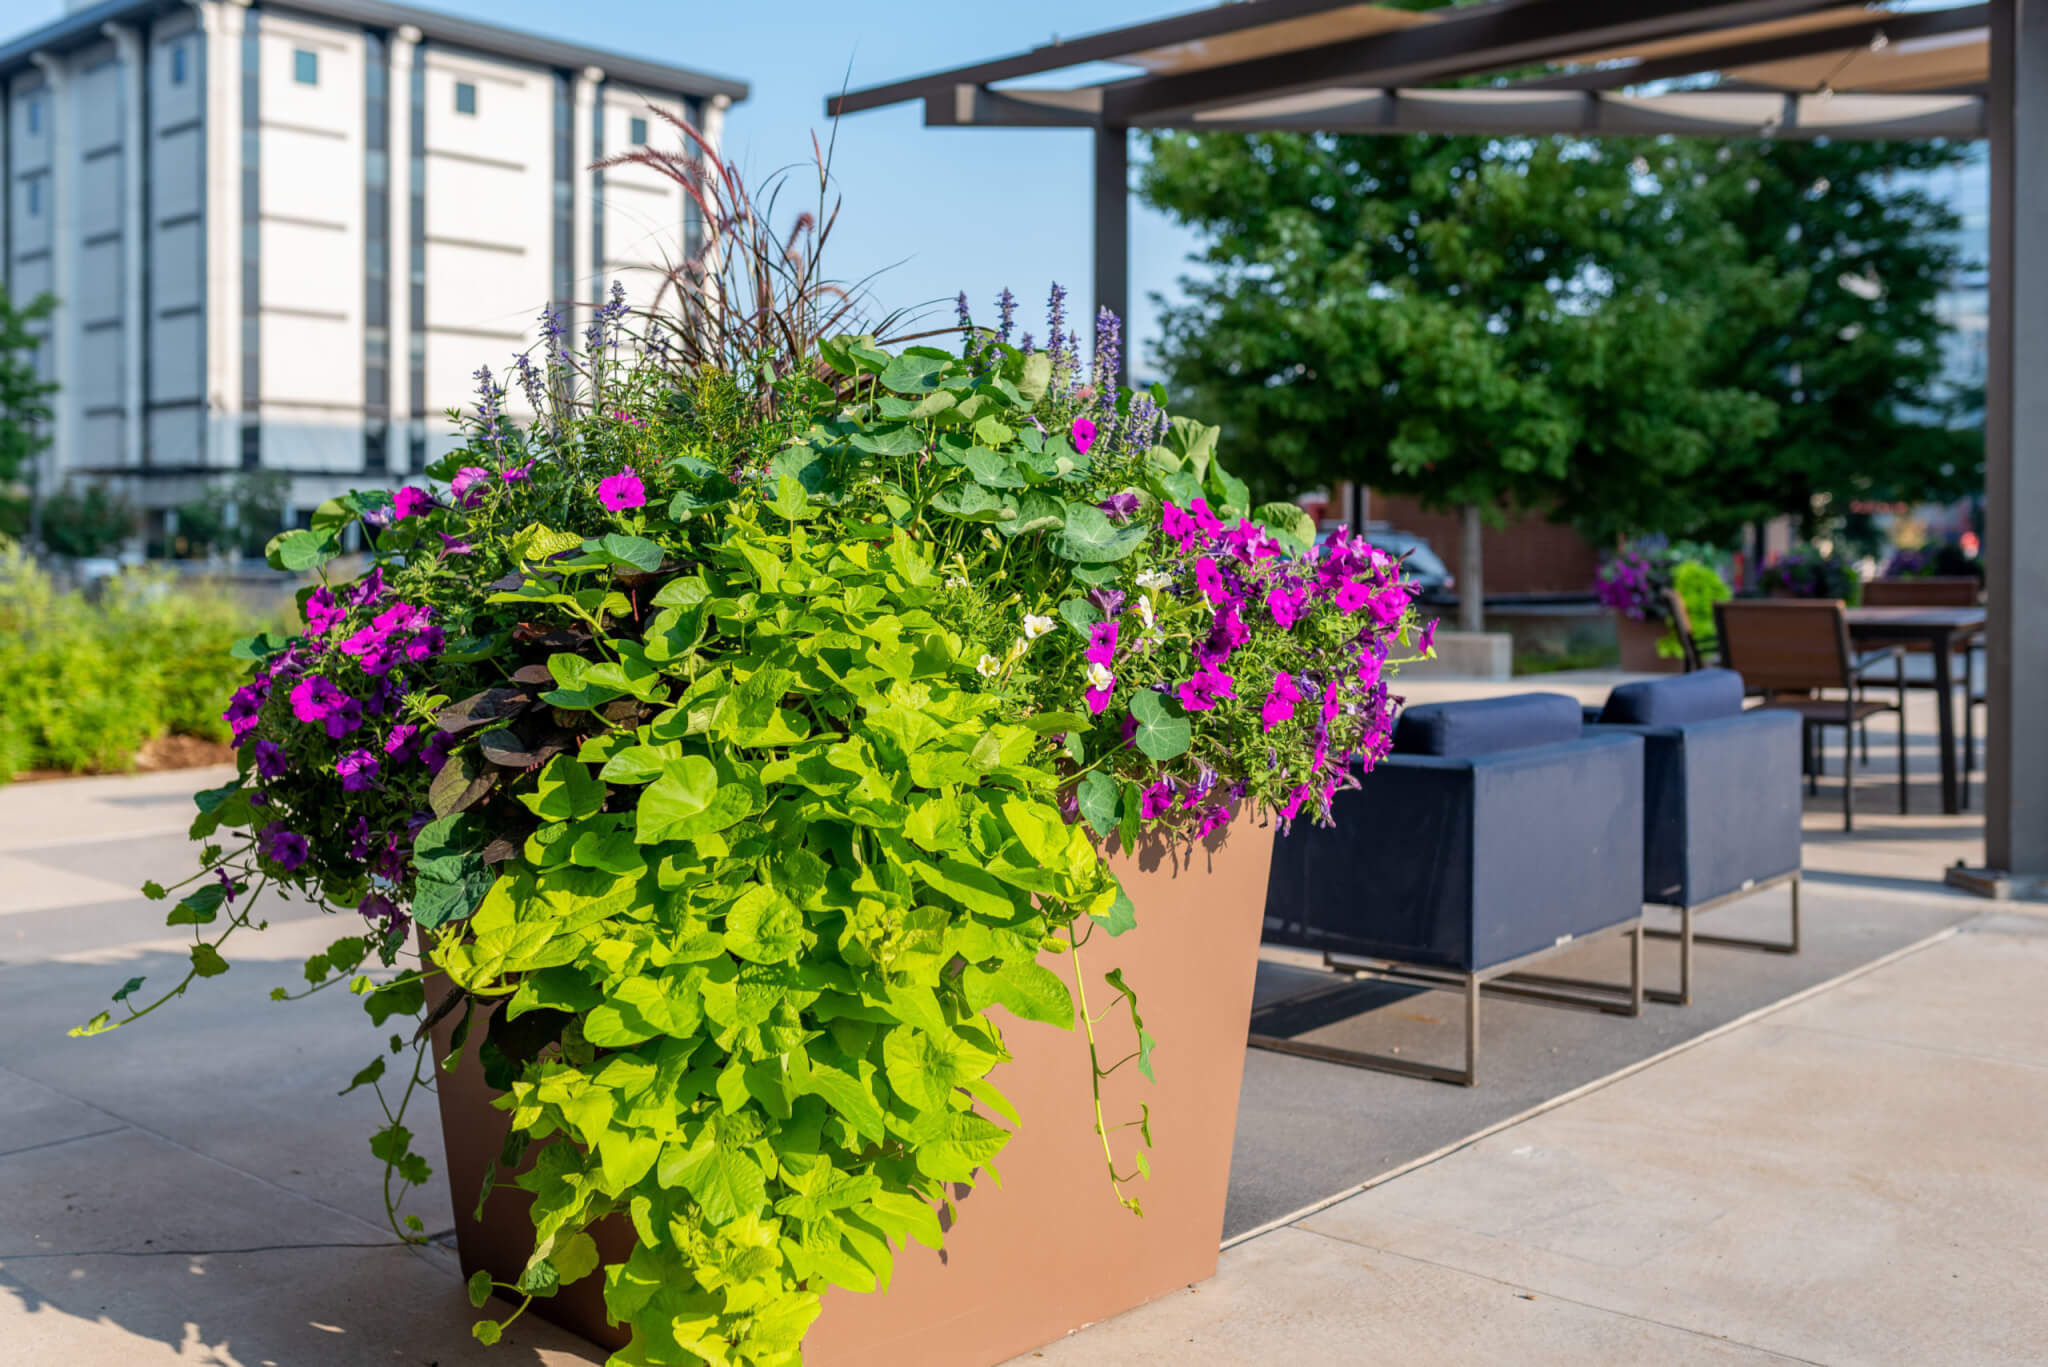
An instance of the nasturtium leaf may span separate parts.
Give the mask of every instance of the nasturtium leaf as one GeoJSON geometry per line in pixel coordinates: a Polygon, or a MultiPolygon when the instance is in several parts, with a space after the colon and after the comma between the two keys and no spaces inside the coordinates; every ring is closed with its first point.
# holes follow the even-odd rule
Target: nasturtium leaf
{"type": "Polygon", "coordinates": [[[490,1299],[493,1287],[491,1273],[487,1270],[480,1269],[468,1279],[466,1286],[468,1298],[473,1307],[481,1309],[490,1299]]]}
{"type": "Polygon", "coordinates": [[[116,1002],[121,1002],[141,989],[145,981],[145,976],[130,977],[113,995],[111,999],[116,1002]]]}
{"type": "Polygon", "coordinates": [[[272,538],[265,546],[265,559],[272,569],[301,574],[335,558],[340,554],[339,540],[331,529],[318,532],[302,528],[283,532],[272,538]]]}
{"type": "Polygon", "coordinates": [[[1057,530],[1064,527],[1066,518],[1066,505],[1059,499],[1045,492],[1034,491],[1023,494],[1018,502],[1016,519],[998,524],[998,529],[1004,536],[1017,536],[1035,532],[1057,530]]]}
{"type": "Polygon", "coordinates": [[[1099,770],[1085,775],[1077,787],[1080,816],[1099,837],[1106,840],[1117,827],[1119,789],[1114,779],[1099,770]]]}
{"type": "Polygon", "coordinates": [[[1179,708],[1161,693],[1145,690],[1134,694],[1129,709],[1137,724],[1135,744],[1150,758],[1156,761],[1172,759],[1186,752],[1191,742],[1191,725],[1179,708]]]}
{"type": "Polygon", "coordinates": [[[265,632],[235,641],[228,652],[232,658],[248,660],[262,660],[283,650],[289,643],[288,639],[265,632]]]}
{"type": "Polygon", "coordinates": [[[1293,539],[1302,550],[1314,544],[1316,537],[1316,525],[1314,520],[1300,505],[1286,501],[1276,501],[1262,504],[1251,511],[1251,520],[1293,539]]]}
{"type": "Polygon", "coordinates": [[[201,978],[208,978],[225,973],[229,966],[212,944],[202,942],[191,947],[190,956],[194,973],[201,978]]]}
{"type": "MultiPolygon", "coordinates": [[[[1085,639],[1090,638],[1092,626],[1101,620],[1101,613],[1095,604],[1084,598],[1073,598],[1061,602],[1057,609],[1058,613],[1076,633],[1085,639]]],[[[1082,725],[1086,725],[1085,718],[1082,725]]]]}
{"type": "Polygon", "coordinates": [[[1021,373],[1016,383],[1018,390],[1028,404],[1035,405],[1043,398],[1050,384],[1052,367],[1050,355],[1044,352],[1036,352],[1022,358],[1021,373]]]}
{"type": "Polygon", "coordinates": [[[386,1068],[386,1058],[379,1056],[355,1074],[349,1085],[338,1094],[344,1096],[363,1086],[373,1084],[383,1076],[386,1068]]]}
{"type": "Polygon", "coordinates": [[[980,486],[995,488],[1022,488],[1025,482],[1011,461],[996,451],[983,446],[974,446],[958,453],[959,462],[980,486]]]}
{"type": "Polygon", "coordinates": [[[1065,559],[1085,564],[1102,564],[1120,561],[1136,550],[1144,541],[1148,533],[1144,526],[1136,524],[1120,526],[1112,522],[1100,509],[1088,504],[1068,503],[1063,531],[1050,542],[1054,553],[1065,559]]]}
{"type": "Polygon", "coordinates": [[[899,394],[922,395],[936,389],[949,363],[948,359],[937,356],[908,353],[895,357],[881,373],[880,381],[883,386],[899,394]]]}
{"type": "MultiPolygon", "coordinates": [[[[572,1283],[594,1272],[599,1264],[599,1252],[593,1238],[588,1232],[580,1231],[558,1244],[548,1258],[555,1266],[561,1285],[572,1283]]],[[[637,1181],[651,1163],[660,1144],[651,1137],[631,1141],[636,1144],[644,1142],[648,1150],[648,1161],[631,1181],[637,1181]]],[[[607,1180],[611,1180],[611,1165],[608,1154],[604,1162],[607,1180]]],[[[632,1182],[619,1183],[621,1191],[632,1182]]],[[[599,1149],[603,1152],[602,1140],[599,1149]]]]}
{"type": "Polygon", "coordinates": [[[1017,508],[1002,496],[991,492],[977,483],[963,481],[942,491],[931,500],[931,507],[968,521],[1001,522],[1014,517],[1017,508]]]}

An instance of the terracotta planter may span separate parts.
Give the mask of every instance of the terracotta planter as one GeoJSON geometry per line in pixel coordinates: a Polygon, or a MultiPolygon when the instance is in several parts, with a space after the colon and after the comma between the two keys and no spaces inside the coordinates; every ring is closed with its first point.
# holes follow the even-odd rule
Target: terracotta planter
{"type": "MultiPolygon", "coordinates": [[[[1140,1101],[1152,1110],[1152,1177],[1128,1188],[1145,1206],[1140,1220],[1113,1199],[1092,1123],[1086,1039],[1078,1032],[1000,1017],[1014,1060],[993,1075],[1025,1122],[998,1160],[1005,1184],[983,1183],[962,1200],[943,1255],[914,1244],[899,1252],[889,1293],[865,1296],[833,1289],[805,1346],[806,1367],[986,1367],[1213,1274],[1218,1255],[1251,997],[1272,847],[1273,830],[1244,816],[1191,853],[1157,844],[1111,861],[1137,908],[1138,928],[1114,940],[1097,933],[1082,953],[1091,1005],[1098,1014],[1110,997],[1101,975],[1123,967],[1157,1046],[1154,1085],[1126,1066],[1103,1085],[1110,1123],[1136,1118],[1140,1101]]],[[[515,1280],[533,1243],[525,1193],[500,1188],[487,1204],[481,1222],[471,1218],[486,1166],[502,1148],[508,1117],[495,1109],[472,1052],[438,1090],[464,1275],[486,1267],[498,1281],[515,1280]]],[[[591,1276],[531,1310],[608,1348],[624,1345],[625,1332],[606,1323],[599,1276],[591,1276]]],[[[622,1220],[595,1230],[605,1261],[624,1261],[634,1236],[622,1220]]],[[[1121,1057],[1129,1025],[1102,1024],[1111,1057],[1121,1057]]],[[[436,1027],[444,1051],[452,1022],[436,1027]]],[[[1048,960],[1065,977],[1069,965],[1048,960]]]]}
{"type": "Polygon", "coordinates": [[[1620,650],[1620,668],[1626,672],[1660,673],[1682,672],[1683,662],[1681,658],[1663,658],[1658,654],[1657,645],[1670,630],[1667,623],[1638,621],[1618,612],[1615,616],[1620,650]]]}

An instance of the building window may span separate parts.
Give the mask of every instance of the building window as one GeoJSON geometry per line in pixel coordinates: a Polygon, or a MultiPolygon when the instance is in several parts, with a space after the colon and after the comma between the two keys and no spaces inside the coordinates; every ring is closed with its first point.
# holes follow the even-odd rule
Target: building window
{"type": "Polygon", "coordinates": [[[39,98],[32,97],[27,101],[26,112],[27,126],[29,134],[38,134],[41,130],[41,102],[39,98]]]}
{"type": "Polygon", "coordinates": [[[477,94],[475,84],[466,82],[458,82],[455,86],[455,107],[457,114],[472,115],[476,114],[477,94]]]}
{"type": "Polygon", "coordinates": [[[30,179],[27,183],[27,214],[31,217],[39,217],[41,213],[41,179],[30,179]]]}
{"type": "Polygon", "coordinates": [[[648,140],[648,127],[646,119],[641,117],[630,118],[629,127],[629,142],[634,145],[645,145],[648,140]]]}
{"type": "Polygon", "coordinates": [[[170,51],[170,80],[173,85],[182,85],[186,82],[188,58],[187,50],[184,44],[180,43],[173,46],[170,51]]]}
{"type": "Polygon", "coordinates": [[[364,468],[366,473],[381,474],[388,472],[388,429],[386,423],[379,421],[366,422],[364,437],[364,468]]]}
{"type": "Polygon", "coordinates": [[[318,85],[318,53],[309,50],[299,49],[293,52],[295,83],[310,85],[318,85]]]}

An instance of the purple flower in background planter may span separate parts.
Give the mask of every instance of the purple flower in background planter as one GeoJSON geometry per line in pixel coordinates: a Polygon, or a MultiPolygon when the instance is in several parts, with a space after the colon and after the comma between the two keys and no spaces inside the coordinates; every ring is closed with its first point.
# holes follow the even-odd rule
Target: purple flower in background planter
{"type": "Polygon", "coordinates": [[[254,749],[254,765],[260,778],[270,780],[283,777],[288,772],[288,766],[283,748],[269,739],[257,739],[254,749]]]}
{"type": "Polygon", "coordinates": [[[305,836],[284,828],[280,823],[271,823],[260,833],[259,842],[263,855],[281,866],[287,874],[294,872],[306,862],[309,854],[309,846],[305,836]]]}
{"type": "Polygon", "coordinates": [[[1121,522],[1127,520],[1136,513],[1141,505],[1140,497],[1136,492],[1126,491],[1112,496],[1098,503],[1097,507],[1113,520],[1121,522]]]}
{"type": "Polygon", "coordinates": [[[424,515],[434,510],[437,506],[431,496],[423,490],[409,485],[398,490],[394,497],[394,520],[402,521],[411,517],[424,515]]]}
{"type": "Polygon", "coordinates": [[[598,489],[599,500],[606,509],[616,512],[644,506],[647,500],[644,485],[632,467],[628,466],[619,473],[601,480],[598,489]]]}
{"type": "Polygon", "coordinates": [[[471,508],[481,501],[483,491],[491,477],[491,472],[481,467],[470,466],[460,468],[450,484],[451,494],[457,503],[464,508],[471,508]]]}
{"type": "Polygon", "coordinates": [[[1097,434],[1097,425],[1090,419],[1083,417],[1074,419],[1071,429],[1071,437],[1077,453],[1085,455],[1093,444],[1097,434]]]}
{"type": "Polygon", "coordinates": [[[348,753],[337,762],[336,771],[342,781],[343,790],[349,792],[367,791],[376,786],[376,781],[380,768],[380,762],[374,753],[367,749],[359,748],[348,753]]]}

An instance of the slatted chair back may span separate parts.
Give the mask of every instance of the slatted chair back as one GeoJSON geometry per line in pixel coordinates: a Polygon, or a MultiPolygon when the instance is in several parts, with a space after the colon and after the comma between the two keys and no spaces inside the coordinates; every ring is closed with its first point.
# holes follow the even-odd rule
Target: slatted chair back
{"type": "Polygon", "coordinates": [[[1844,603],[1838,600],[1777,599],[1737,599],[1714,605],[1722,664],[1741,674],[1747,688],[1772,693],[1807,693],[1817,689],[1852,687],[1852,656],[1844,603]]]}
{"type": "Polygon", "coordinates": [[[1674,589],[1664,589],[1664,596],[1668,614],[1681,649],[1685,673],[1695,672],[1703,668],[1703,660],[1695,638],[1689,613],[1682,596],[1674,589]]]}
{"type": "Polygon", "coordinates": [[[1978,581],[1972,576],[1901,578],[1876,579],[1864,585],[1863,605],[1873,607],[1973,607],[1978,605],[1981,589],[1978,581]]]}

